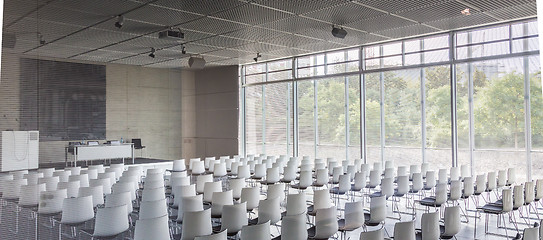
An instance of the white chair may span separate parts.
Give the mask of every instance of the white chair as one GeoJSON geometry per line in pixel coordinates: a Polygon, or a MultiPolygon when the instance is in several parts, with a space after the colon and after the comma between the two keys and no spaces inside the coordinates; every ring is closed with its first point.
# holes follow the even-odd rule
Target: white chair
{"type": "Polygon", "coordinates": [[[461,174],[459,167],[451,167],[450,169],[450,173],[449,175],[450,181],[455,181],[460,180],[461,174]]]}
{"type": "Polygon", "coordinates": [[[370,210],[369,217],[365,217],[365,219],[367,219],[364,224],[367,226],[376,226],[384,222],[387,216],[386,201],[386,200],[385,196],[382,196],[378,197],[372,197],[370,200],[370,210]]]}
{"type": "Polygon", "coordinates": [[[316,170],[316,176],[315,180],[312,185],[313,187],[317,187],[319,188],[324,186],[328,184],[329,183],[329,179],[328,170],[327,168],[322,168],[324,169],[320,169],[316,170]]]}
{"type": "Polygon", "coordinates": [[[379,228],[381,229],[371,231],[363,232],[360,233],[360,235],[359,240],[384,240],[384,233],[383,228],[379,228]]]}
{"type": "Polygon", "coordinates": [[[261,224],[267,222],[272,225],[276,223],[281,220],[281,213],[280,202],[278,197],[274,197],[276,198],[269,198],[265,200],[260,200],[258,210],[258,219],[257,224],[261,224]]]}
{"type": "Polygon", "coordinates": [[[40,193],[45,191],[46,189],[45,183],[41,183],[43,184],[38,184],[22,185],[20,188],[20,196],[18,200],[18,202],[19,206],[24,207],[34,207],[38,206],[40,197],[40,193]]]}
{"type": "Polygon", "coordinates": [[[206,209],[206,210],[190,212],[185,212],[183,218],[182,233],[181,240],[191,240],[195,239],[195,237],[199,236],[203,236],[212,234],[211,217],[211,209],[206,209]]]}
{"type": "Polygon", "coordinates": [[[38,208],[38,214],[48,214],[55,215],[62,212],[62,207],[64,199],[67,198],[67,190],[65,189],[57,189],[59,190],[48,191],[44,191],[40,193],[39,203],[38,208]]]}
{"type": "Polygon", "coordinates": [[[251,179],[258,180],[260,180],[266,176],[266,169],[267,169],[265,164],[256,164],[255,167],[254,173],[251,177],[251,179]]]}
{"type": "Polygon", "coordinates": [[[52,191],[56,190],[60,179],[58,176],[50,176],[52,177],[48,177],[40,178],[38,180],[38,184],[44,183],[45,185],[46,183],[46,191],[52,191]]]}
{"type": "Polygon", "coordinates": [[[8,173],[13,176],[13,180],[23,179],[25,174],[27,174],[30,172],[27,170],[21,170],[17,171],[12,171],[8,173]]]}
{"type": "Polygon", "coordinates": [[[439,169],[438,172],[438,184],[447,184],[449,180],[447,174],[447,169],[439,169]]]}
{"type": "Polygon", "coordinates": [[[315,231],[314,235],[309,236],[309,239],[327,239],[333,236],[338,231],[337,210],[338,209],[334,206],[328,208],[320,209],[317,212],[315,220],[315,231]]]}
{"type": "Polygon", "coordinates": [[[106,196],[105,203],[105,207],[109,207],[126,206],[127,210],[127,214],[129,214],[133,212],[133,208],[132,201],[130,194],[130,192],[120,192],[118,193],[113,193],[106,196]]]}
{"type": "Polygon", "coordinates": [[[141,201],[154,201],[158,200],[165,199],[165,192],[164,188],[145,189],[145,187],[142,192],[142,196],[141,201]]]}
{"type": "MultiPolygon", "coordinates": [[[[115,180],[119,179],[122,176],[123,172],[123,168],[119,167],[110,167],[105,169],[104,173],[113,173],[115,177],[115,180]]],[[[98,173],[98,178],[100,178],[100,174],[102,174],[103,173],[98,173]]]]}
{"type": "Polygon", "coordinates": [[[440,221],[439,211],[434,211],[436,212],[428,213],[423,213],[421,219],[421,232],[420,232],[422,240],[432,240],[439,239],[440,237],[440,232],[439,219],[440,221]]]}
{"type": "Polygon", "coordinates": [[[237,178],[242,178],[247,179],[251,177],[250,166],[248,165],[242,165],[238,166],[237,178]]]}
{"type": "Polygon", "coordinates": [[[160,217],[168,214],[168,209],[166,203],[166,199],[159,199],[161,200],[149,201],[142,201],[140,204],[139,215],[138,213],[139,219],[148,219],[160,217]]]}
{"type": "Polygon", "coordinates": [[[156,240],[170,240],[169,228],[168,223],[168,215],[164,215],[156,218],[146,219],[140,219],[136,221],[134,233],[134,240],[147,240],[151,239],[156,240]]]}
{"type": "Polygon", "coordinates": [[[92,233],[93,238],[111,238],[119,235],[123,233],[129,229],[129,223],[127,214],[127,210],[126,206],[119,206],[115,207],[97,208],[94,230],[92,233]]]}
{"type": "Polygon", "coordinates": [[[112,193],[130,192],[131,199],[132,201],[136,200],[136,190],[133,182],[116,182],[112,187],[112,193]]]}
{"type": "Polygon", "coordinates": [[[262,185],[263,184],[269,185],[274,184],[280,181],[280,172],[278,167],[273,167],[266,169],[266,176],[265,180],[261,181],[262,185]]]}
{"type": "Polygon", "coordinates": [[[27,179],[27,184],[31,185],[35,185],[38,184],[38,179],[44,177],[43,173],[39,172],[32,172],[27,174],[26,174],[22,177],[25,179],[27,179]]]}
{"type": "Polygon", "coordinates": [[[441,234],[440,238],[443,239],[450,239],[454,237],[457,233],[459,233],[461,225],[460,214],[460,207],[458,206],[452,206],[450,207],[446,207],[444,213],[445,217],[444,224],[444,228],[441,234]]]}
{"type": "Polygon", "coordinates": [[[498,173],[497,187],[500,188],[506,186],[507,182],[507,171],[505,170],[499,170],[498,173]]]}
{"type": "Polygon", "coordinates": [[[507,186],[510,186],[515,184],[516,182],[516,173],[515,168],[508,168],[507,173],[507,186]]]}
{"type": "Polygon", "coordinates": [[[229,191],[219,192],[214,192],[212,193],[211,206],[211,217],[214,218],[221,218],[224,206],[231,205],[235,204],[233,203],[232,190],[227,190],[229,191]]]}
{"type": "Polygon", "coordinates": [[[441,208],[443,204],[447,201],[447,184],[445,183],[441,183],[436,185],[435,196],[431,197],[427,197],[419,201],[420,204],[427,207],[427,211],[429,207],[440,208],[441,208]]]}
{"type": "Polygon", "coordinates": [[[375,188],[381,184],[381,176],[380,172],[376,170],[371,170],[369,176],[369,181],[367,185],[364,187],[369,189],[371,189],[370,190],[375,188]]]}
{"type": "Polygon", "coordinates": [[[77,181],[59,182],[57,185],[57,189],[66,189],[67,191],[67,197],[69,198],[73,198],[78,196],[80,185],[80,181],[76,180],[77,181]]]}
{"type": "MultiPolygon", "coordinates": [[[[179,177],[174,177],[170,178],[169,184],[172,189],[176,186],[185,186],[190,185],[190,177],[186,176],[177,176],[179,177]]],[[[178,172],[174,172],[172,173],[176,173],[178,172]]],[[[180,172],[183,173],[185,172],[180,172]]]]}
{"type": "Polygon", "coordinates": [[[223,206],[223,211],[221,221],[221,231],[227,230],[227,235],[232,236],[237,234],[242,228],[244,226],[248,225],[248,220],[246,212],[247,207],[245,202],[233,205],[229,205],[223,206]]]}
{"type": "Polygon", "coordinates": [[[226,163],[215,163],[213,171],[213,176],[218,178],[223,177],[227,175],[226,163]]]}
{"type": "Polygon", "coordinates": [[[525,240],[540,240],[540,226],[536,226],[538,227],[529,227],[524,229],[522,239],[525,240]]]}
{"type": "Polygon", "coordinates": [[[38,169],[38,172],[43,174],[43,176],[44,178],[53,177],[53,173],[55,172],[55,168],[42,168],[38,169]]]}
{"type": "MultiPolygon", "coordinates": [[[[513,195],[511,189],[505,188],[502,191],[502,197],[501,208],[500,205],[496,206],[496,204],[486,204],[485,206],[481,207],[481,210],[486,214],[488,219],[488,214],[492,214],[497,215],[497,217],[504,222],[506,222],[505,214],[508,214],[510,219],[511,217],[511,213],[513,209],[513,195]]],[[[488,221],[485,221],[485,233],[488,233],[488,221]]],[[[506,230],[506,234],[507,236],[507,232],[506,230]]]]}
{"type": "Polygon", "coordinates": [[[469,165],[465,164],[464,164],[460,166],[461,178],[463,179],[467,177],[471,177],[471,171],[469,165]]]}
{"type": "Polygon", "coordinates": [[[158,168],[153,168],[147,169],[146,174],[149,175],[157,174],[162,175],[164,174],[165,169],[157,167],[158,168]]]}
{"type": "Polygon", "coordinates": [[[27,185],[27,179],[23,179],[21,178],[17,179],[16,180],[14,176],[14,180],[11,180],[5,181],[2,194],[2,198],[6,199],[17,200],[18,200],[21,194],[21,186],[26,185],[27,185]]]}
{"type": "MultiPolygon", "coordinates": [[[[189,170],[192,170],[193,168],[193,163],[195,162],[199,162],[202,160],[199,158],[193,158],[189,159],[189,166],[188,164],[189,170]]],[[[205,169],[205,161],[204,163],[204,171],[205,169]]]]}
{"type": "Polygon", "coordinates": [[[185,160],[183,159],[179,160],[174,160],[173,163],[172,171],[176,171],[178,172],[187,170],[186,169],[185,160]]]}
{"type": "Polygon", "coordinates": [[[64,199],[62,209],[61,224],[65,225],[70,226],[71,230],[72,237],[77,237],[77,227],[82,224],[94,218],[94,210],[93,205],[92,196],[84,196],[86,197],[68,198],[64,199]]]}
{"type": "Polygon", "coordinates": [[[395,223],[394,230],[394,240],[414,240],[416,239],[415,228],[414,219],[413,221],[401,222],[399,222],[395,223]]]}
{"type": "Polygon", "coordinates": [[[360,172],[355,173],[354,179],[354,183],[351,188],[351,190],[353,193],[354,195],[354,192],[358,192],[360,191],[366,186],[367,182],[367,177],[366,172],[362,171],[360,172]]]}
{"type": "Polygon", "coordinates": [[[345,208],[344,212],[345,218],[338,221],[338,226],[339,231],[341,231],[343,235],[343,239],[346,239],[346,231],[353,231],[363,226],[365,221],[363,205],[362,200],[357,202],[345,202],[345,208]]]}
{"type": "Polygon", "coordinates": [[[247,226],[243,226],[241,230],[240,239],[243,240],[256,240],[254,239],[263,240],[271,240],[270,225],[270,221],[265,221],[267,222],[260,223],[256,225],[247,226]]]}
{"type": "Polygon", "coordinates": [[[243,188],[241,194],[240,202],[246,202],[247,211],[251,211],[256,208],[257,208],[260,200],[260,189],[257,187],[254,187],[250,188],[243,188]]]}
{"type": "MultiPolygon", "coordinates": [[[[109,179],[110,183],[110,186],[116,183],[117,181],[116,175],[115,172],[105,172],[103,173],[99,173],[98,175],[98,179],[109,179]]],[[[90,182],[89,183],[90,185],[90,182]]]]}
{"type": "Polygon", "coordinates": [[[102,187],[103,191],[103,195],[104,193],[106,195],[111,194],[111,186],[110,179],[108,178],[105,178],[101,179],[93,179],[89,180],[89,186],[91,187],[95,187],[99,186],[102,187]]]}
{"type": "Polygon", "coordinates": [[[101,173],[105,172],[105,169],[103,165],[101,164],[97,165],[92,165],[88,166],[88,170],[96,170],[97,173],[101,173]]]}
{"type": "Polygon", "coordinates": [[[80,175],[81,167],[69,167],[65,168],[65,171],[70,171],[71,173],[71,175],[80,175]]]}
{"type": "MultiPolygon", "coordinates": [[[[305,213],[299,213],[301,214],[296,214],[284,216],[281,223],[281,240],[296,240],[307,239],[308,235],[306,225],[305,213]]],[[[289,202],[287,199],[287,205],[289,202]]],[[[288,209],[287,212],[288,214],[288,209]]]]}
{"type": "Polygon", "coordinates": [[[194,161],[196,162],[192,162],[192,168],[191,175],[200,175],[205,173],[205,167],[204,162],[200,161],[194,161]]]}
{"type": "Polygon", "coordinates": [[[385,168],[384,173],[384,178],[395,178],[395,173],[394,168],[385,168]]]}
{"type": "Polygon", "coordinates": [[[174,186],[172,190],[172,192],[174,195],[174,201],[172,205],[173,208],[178,208],[181,204],[182,206],[182,199],[185,197],[191,196],[195,196],[196,195],[195,186],[193,183],[192,185],[182,186],[174,186]]]}
{"type": "Polygon", "coordinates": [[[425,176],[425,180],[424,187],[423,189],[427,191],[429,190],[433,190],[437,183],[435,173],[434,171],[426,171],[426,174],[422,176],[425,176]]]}
{"type": "MultiPolygon", "coordinates": [[[[181,224],[184,218],[184,215],[186,212],[203,211],[203,204],[202,195],[197,195],[195,196],[183,197],[182,202],[182,206],[181,204],[178,208],[177,218],[176,221],[181,224]]],[[[210,217],[211,219],[211,214],[210,217]]]]}
{"type": "Polygon", "coordinates": [[[227,232],[228,231],[224,230],[220,232],[215,234],[208,235],[195,237],[194,240],[227,240],[227,232]]]}
{"type": "Polygon", "coordinates": [[[305,193],[299,193],[297,194],[289,194],[287,197],[286,215],[289,216],[294,215],[305,214],[307,210],[306,205],[306,197],[305,193]]]}
{"type": "Polygon", "coordinates": [[[311,186],[312,182],[312,172],[310,171],[302,171],[300,174],[300,178],[298,183],[291,187],[299,190],[303,190],[307,189],[307,187],[311,186]]]}
{"type": "Polygon", "coordinates": [[[284,203],[286,197],[285,194],[285,185],[284,183],[280,183],[278,184],[272,185],[268,187],[267,193],[266,195],[267,199],[278,198],[279,198],[279,203],[282,204],[284,203]]]}
{"type": "Polygon", "coordinates": [[[210,174],[206,174],[208,175],[203,175],[197,176],[196,181],[196,191],[198,194],[202,194],[204,193],[204,189],[205,183],[209,182],[213,182],[213,176],[210,174]]]}
{"type": "Polygon", "coordinates": [[[148,180],[144,182],[143,188],[146,189],[163,188],[164,186],[164,181],[162,180],[156,180],[150,181],[148,180]]]}
{"type": "Polygon", "coordinates": [[[104,200],[103,187],[101,186],[97,186],[93,187],[81,187],[79,190],[78,197],[91,196],[92,196],[93,206],[97,207],[104,204],[104,200]]]}
{"type": "Polygon", "coordinates": [[[59,178],[59,182],[65,182],[69,181],[69,176],[72,174],[70,170],[66,170],[66,169],[64,170],[58,170],[53,173],[53,176],[58,176],[59,178]]]}
{"type": "Polygon", "coordinates": [[[75,181],[79,181],[80,183],[80,187],[89,187],[89,178],[88,174],[82,174],[78,175],[71,175],[69,176],[69,180],[70,182],[75,181]]]}
{"type": "Polygon", "coordinates": [[[318,213],[318,210],[322,209],[329,208],[334,205],[331,203],[330,193],[328,189],[320,189],[322,190],[318,190],[314,191],[313,200],[313,204],[312,209],[310,206],[308,213],[309,215],[314,216],[318,213]]]}
{"type": "Polygon", "coordinates": [[[98,169],[83,169],[85,170],[81,170],[81,174],[79,175],[87,174],[88,176],[89,181],[91,179],[97,179],[98,177],[98,169]]]}
{"type": "Polygon", "coordinates": [[[212,197],[215,192],[222,192],[222,182],[220,181],[216,182],[206,182],[204,186],[203,199],[203,201],[208,203],[212,201],[212,197]]]}

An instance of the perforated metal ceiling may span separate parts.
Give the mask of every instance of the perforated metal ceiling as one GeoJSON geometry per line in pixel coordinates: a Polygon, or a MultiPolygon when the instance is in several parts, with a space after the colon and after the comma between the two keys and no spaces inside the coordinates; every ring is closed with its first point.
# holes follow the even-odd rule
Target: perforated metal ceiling
{"type": "Polygon", "coordinates": [[[127,64],[161,68],[171,68],[188,67],[188,56],[197,55],[205,57],[208,66],[217,65],[232,65],[250,62],[258,51],[262,54],[261,60],[272,59],[304,54],[441,31],[520,18],[535,17],[537,0],[321,0],[102,0],[5,0],[3,30],[17,36],[16,46],[6,51],[30,55],[127,64]],[[170,27],[182,29],[186,37],[181,41],[158,39],[157,33],[170,27]],[[334,38],[330,33],[333,25],[345,28],[349,35],[344,39],[334,38]],[[124,15],[124,26],[119,29],[114,26],[118,15],[124,15]],[[151,47],[156,48],[156,58],[148,57],[151,47]],[[464,16],[459,12],[469,7],[472,15],[464,16]],[[46,44],[39,44],[40,34],[46,44]],[[182,43],[186,48],[187,54],[182,53],[182,43]]]}

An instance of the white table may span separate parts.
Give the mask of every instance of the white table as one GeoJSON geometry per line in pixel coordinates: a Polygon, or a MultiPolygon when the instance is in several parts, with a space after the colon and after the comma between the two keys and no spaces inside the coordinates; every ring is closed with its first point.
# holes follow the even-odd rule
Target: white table
{"type": "Polygon", "coordinates": [[[132,164],[134,164],[134,148],[132,143],[124,143],[126,144],[114,145],[97,145],[93,146],[85,145],[74,145],[74,165],[77,166],[77,161],[84,160],[96,160],[115,159],[122,158],[124,164],[124,158],[132,158],[132,164]]]}

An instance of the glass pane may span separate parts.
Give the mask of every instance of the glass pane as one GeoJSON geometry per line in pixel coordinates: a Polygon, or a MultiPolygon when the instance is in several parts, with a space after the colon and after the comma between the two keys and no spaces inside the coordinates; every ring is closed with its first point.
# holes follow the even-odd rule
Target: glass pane
{"type": "Polygon", "coordinates": [[[380,73],[374,73],[370,74],[364,74],[366,91],[365,102],[366,111],[365,118],[366,123],[367,155],[367,162],[370,163],[377,162],[381,162],[380,123],[380,116],[381,112],[380,105],[380,73]]]}
{"type": "Polygon", "coordinates": [[[246,74],[250,74],[261,73],[266,71],[265,66],[266,68],[265,63],[262,63],[260,64],[247,65],[246,68],[246,74]]]}
{"type": "Polygon", "coordinates": [[[282,71],[278,72],[268,73],[268,81],[272,81],[283,80],[292,79],[292,70],[285,70],[287,71],[282,71]]]}
{"type": "Polygon", "coordinates": [[[348,154],[348,158],[353,164],[355,159],[361,159],[360,123],[360,119],[361,115],[360,110],[360,85],[359,76],[357,75],[355,76],[348,76],[348,88],[349,128],[349,139],[348,154]]]}
{"type": "Polygon", "coordinates": [[[471,165],[469,149],[470,140],[469,135],[469,104],[468,100],[469,94],[468,90],[469,88],[469,73],[468,64],[456,64],[456,77],[457,99],[456,103],[457,107],[457,127],[458,157],[457,156],[458,165],[471,165]]]}
{"type": "Polygon", "coordinates": [[[415,53],[413,54],[409,54],[405,55],[405,64],[406,66],[413,65],[421,64],[421,53],[415,53]]]}
{"type": "Polygon", "coordinates": [[[383,58],[384,66],[383,66],[384,68],[391,67],[402,66],[402,57],[400,56],[396,56],[392,57],[387,57],[383,58]]]}
{"type": "Polygon", "coordinates": [[[348,61],[357,60],[359,60],[359,52],[360,52],[359,48],[355,48],[357,49],[348,50],[347,55],[348,53],[348,61]]]}
{"type": "Polygon", "coordinates": [[[395,161],[397,165],[403,165],[408,166],[412,164],[418,164],[422,163],[421,135],[421,110],[420,101],[421,97],[420,78],[420,69],[414,69],[412,70],[407,70],[388,72],[384,72],[385,94],[385,100],[384,104],[385,110],[385,160],[391,160],[395,161]]]}
{"type": "Polygon", "coordinates": [[[538,56],[529,57],[530,85],[531,119],[532,145],[532,179],[539,179],[543,178],[543,95],[541,75],[540,60],[538,56]]]}
{"type": "Polygon", "coordinates": [[[404,48],[406,53],[415,52],[417,52],[421,50],[420,41],[422,41],[418,39],[416,40],[412,40],[404,42],[404,48]]]}
{"type": "Polygon", "coordinates": [[[402,52],[402,43],[400,42],[395,43],[387,44],[383,45],[383,56],[395,55],[403,53],[402,52]]]}
{"type": "Polygon", "coordinates": [[[289,120],[288,117],[290,116],[288,108],[289,100],[289,92],[288,83],[278,83],[274,84],[268,84],[264,86],[265,90],[265,110],[266,114],[265,131],[265,150],[267,155],[281,155],[288,154],[287,149],[287,132],[289,120]]]}
{"type": "Polygon", "coordinates": [[[318,140],[317,157],[323,158],[330,157],[334,157],[338,160],[346,159],[345,138],[345,82],[344,78],[335,78],[331,79],[317,80],[317,101],[318,117],[318,140]]]}
{"type": "Polygon", "coordinates": [[[274,71],[288,69],[292,69],[292,60],[290,59],[286,59],[288,60],[284,60],[272,62],[268,63],[268,71],[274,71]]]}
{"type": "Polygon", "coordinates": [[[531,21],[533,22],[523,23],[514,24],[510,27],[512,27],[512,37],[515,38],[524,36],[537,35],[538,33],[538,26],[537,21],[531,21]],[[525,25],[526,23],[528,32],[524,30],[524,25],[525,25]]]}
{"type": "Polygon", "coordinates": [[[429,50],[441,48],[447,48],[449,45],[449,36],[447,35],[443,35],[441,36],[437,36],[424,39],[424,50],[429,50]]]}
{"type": "Polygon", "coordinates": [[[344,63],[329,65],[327,67],[327,74],[332,74],[348,72],[358,71],[358,61],[355,62],[345,63],[344,63]]]}
{"type": "Polygon", "coordinates": [[[245,115],[246,121],[246,150],[247,154],[253,154],[262,153],[263,149],[262,123],[263,123],[262,109],[263,105],[262,98],[262,86],[253,86],[249,87],[246,87],[246,98],[245,102],[246,116],[245,115]]]}
{"type": "Polygon", "coordinates": [[[320,66],[318,67],[314,67],[299,69],[298,72],[298,78],[305,77],[317,76],[324,75],[325,73],[325,68],[324,66],[320,66]]]}
{"type": "Polygon", "coordinates": [[[328,64],[340,62],[344,62],[345,60],[345,53],[344,51],[341,51],[337,52],[327,53],[327,62],[328,64]]]}
{"type": "Polygon", "coordinates": [[[266,77],[266,74],[258,74],[256,75],[250,75],[245,77],[245,80],[246,84],[257,83],[264,82],[266,77]]]}
{"type": "Polygon", "coordinates": [[[451,122],[450,70],[449,66],[437,66],[424,69],[426,96],[426,106],[425,110],[426,116],[426,157],[431,169],[437,169],[445,167],[450,167],[452,163],[451,122]]]}
{"type": "Polygon", "coordinates": [[[424,52],[424,63],[445,62],[444,61],[449,61],[449,50],[447,49],[445,50],[441,50],[426,52],[424,52]]]}
{"type": "Polygon", "coordinates": [[[321,55],[314,55],[297,58],[298,63],[298,67],[304,67],[318,65],[323,65],[324,63],[324,54],[319,54],[321,55]]]}
{"type": "Polygon", "coordinates": [[[373,46],[369,47],[366,47],[364,48],[365,52],[365,56],[366,58],[370,58],[379,57],[380,55],[379,46],[373,46]]]}
{"type": "Polygon", "coordinates": [[[508,39],[509,37],[509,26],[501,26],[499,27],[495,27],[484,29],[473,31],[471,32],[472,36],[472,40],[471,43],[479,43],[497,40],[501,40],[508,39]]]}
{"type": "Polygon", "coordinates": [[[315,135],[314,112],[314,85],[313,81],[301,81],[297,82],[298,86],[297,90],[298,94],[297,98],[298,104],[298,133],[299,143],[298,150],[299,156],[310,156],[310,158],[315,158],[315,152],[314,145],[315,135]]]}

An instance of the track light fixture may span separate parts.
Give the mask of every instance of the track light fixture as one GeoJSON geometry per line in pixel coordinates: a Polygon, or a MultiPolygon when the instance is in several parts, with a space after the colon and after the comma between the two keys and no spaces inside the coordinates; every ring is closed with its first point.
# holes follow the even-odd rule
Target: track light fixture
{"type": "Polygon", "coordinates": [[[120,28],[118,29],[122,28],[122,27],[124,23],[124,17],[123,15],[119,15],[117,18],[117,21],[115,23],[115,27],[120,28]]]}
{"type": "Polygon", "coordinates": [[[36,33],[38,34],[38,38],[40,45],[42,45],[46,44],[46,42],[43,37],[43,36],[40,32],[36,33]]]}
{"type": "Polygon", "coordinates": [[[256,62],[259,60],[257,59],[263,56],[259,53],[257,53],[256,57],[252,59],[256,62]]]}
{"type": "Polygon", "coordinates": [[[182,52],[181,50],[182,54],[186,54],[186,50],[185,46],[182,46],[182,52]]]}
{"type": "Polygon", "coordinates": [[[156,51],[154,47],[151,47],[151,51],[149,55],[148,56],[152,58],[155,58],[156,55],[155,54],[156,51]]]}
{"type": "Polygon", "coordinates": [[[334,26],[333,25],[332,34],[334,37],[343,39],[347,35],[347,31],[342,28],[338,28],[334,26]]]}

